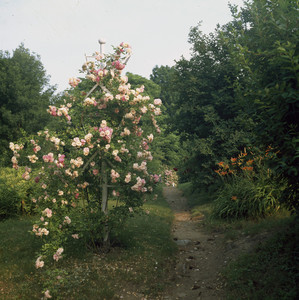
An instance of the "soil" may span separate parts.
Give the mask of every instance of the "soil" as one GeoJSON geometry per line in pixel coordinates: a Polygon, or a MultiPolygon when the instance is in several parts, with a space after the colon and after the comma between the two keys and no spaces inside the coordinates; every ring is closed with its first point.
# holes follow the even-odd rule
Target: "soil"
{"type": "MultiPolygon", "coordinates": [[[[164,187],[163,192],[164,196],[174,213],[174,220],[172,228],[173,239],[178,244],[178,252],[170,279],[164,279],[170,283],[165,292],[154,299],[165,300],[179,300],[183,299],[190,300],[219,300],[226,299],[225,285],[225,281],[221,274],[221,272],[228,263],[235,259],[242,253],[249,252],[259,243],[265,238],[262,234],[255,236],[254,238],[240,234],[237,239],[233,240],[227,239],[224,231],[219,232],[208,230],[204,223],[204,216],[192,217],[190,210],[187,204],[187,199],[183,196],[181,191],[175,187],[164,187]]],[[[120,297],[122,300],[131,300],[135,299],[148,300],[153,300],[153,298],[144,296],[143,294],[128,292],[120,297]]]]}
{"type": "Polygon", "coordinates": [[[218,234],[213,234],[207,233],[200,225],[202,218],[192,219],[190,212],[187,205],[187,200],[182,195],[181,191],[174,187],[166,187],[163,191],[165,197],[171,208],[174,212],[174,221],[172,230],[174,239],[178,246],[179,250],[173,277],[173,284],[168,290],[163,298],[166,299],[200,299],[202,300],[207,299],[211,300],[216,299],[224,299],[223,281],[219,273],[221,269],[227,262],[224,252],[222,240],[222,236],[218,234]]]}
{"type": "Polygon", "coordinates": [[[186,198],[183,197],[181,191],[174,187],[165,187],[163,192],[166,199],[174,213],[175,218],[172,229],[173,237],[179,248],[176,264],[173,271],[172,284],[165,293],[162,299],[175,300],[173,299],[204,300],[225,299],[225,282],[220,273],[223,267],[240,255],[241,253],[250,251],[262,237],[257,240],[248,239],[250,237],[242,236],[235,241],[224,239],[224,233],[215,232],[213,233],[207,231],[203,224],[203,217],[192,218],[190,211],[188,207],[186,198]]]}

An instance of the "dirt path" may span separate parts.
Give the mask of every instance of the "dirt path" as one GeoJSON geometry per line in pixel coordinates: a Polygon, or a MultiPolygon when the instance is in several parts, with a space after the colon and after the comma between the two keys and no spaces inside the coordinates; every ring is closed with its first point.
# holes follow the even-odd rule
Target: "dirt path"
{"type": "Polygon", "coordinates": [[[227,258],[225,249],[226,245],[223,241],[223,236],[219,234],[207,234],[200,225],[201,219],[192,219],[187,206],[187,201],[182,195],[181,191],[174,187],[166,187],[163,191],[165,198],[174,212],[175,218],[173,226],[173,235],[174,239],[178,245],[179,251],[173,277],[173,284],[168,290],[163,298],[171,300],[176,299],[183,299],[194,300],[198,299],[203,300],[225,299],[225,294],[223,288],[223,282],[219,273],[222,268],[227,262],[227,258]]]}

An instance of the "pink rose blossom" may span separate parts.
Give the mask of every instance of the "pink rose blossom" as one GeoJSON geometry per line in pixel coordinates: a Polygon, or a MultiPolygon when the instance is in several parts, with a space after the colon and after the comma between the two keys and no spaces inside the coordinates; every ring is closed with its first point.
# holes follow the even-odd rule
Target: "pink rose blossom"
{"type": "Polygon", "coordinates": [[[161,99],[154,99],[154,105],[161,105],[162,103],[161,99]]]}
{"type": "Polygon", "coordinates": [[[114,158],[117,162],[121,162],[122,161],[120,157],[119,156],[115,156],[114,158]]]}
{"type": "Polygon", "coordinates": [[[95,174],[95,176],[99,174],[99,170],[98,169],[94,169],[92,170],[93,174],[94,176],[95,174]]]}
{"type": "Polygon", "coordinates": [[[86,157],[89,153],[89,148],[87,147],[86,146],[83,150],[83,153],[86,157]]]}
{"type": "Polygon", "coordinates": [[[113,63],[112,61],[112,66],[113,66],[118,70],[123,70],[125,67],[126,66],[119,61],[114,61],[113,63]]]}
{"type": "Polygon", "coordinates": [[[42,268],[44,265],[44,261],[40,260],[42,259],[42,256],[39,256],[36,261],[35,265],[37,269],[40,268],[42,268]]]}
{"type": "Polygon", "coordinates": [[[76,87],[80,82],[81,80],[77,78],[73,77],[69,79],[69,83],[72,87],[76,87]]]}
{"type": "Polygon", "coordinates": [[[38,159],[39,158],[35,155],[29,155],[28,158],[31,163],[35,163],[38,159]]]}
{"type": "Polygon", "coordinates": [[[48,153],[48,154],[43,156],[44,163],[45,162],[53,162],[54,160],[54,154],[52,153],[48,153]]]}
{"type": "Polygon", "coordinates": [[[44,215],[45,215],[49,218],[53,217],[52,216],[52,210],[48,208],[47,208],[42,212],[43,214],[44,215]]]}
{"type": "Polygon", "coordinates": [[[125,182],[128,183],[131,181],[131,173],[130,172],[126,175],[125,180],[125,182]]]}
{"type": "Polygon", "coordinates": [[[112,192],[112,195],[115,197],[120,197],[118,196],[120,195],[118,191],[117,193],[114,189],[112,192]]]}
{"type": "Polygon", "coordinates": [[[53,297],[51,296],[49,290],[46,290],[44,294],[46,296],[44,297],[48,299],[51,298],[53,297]]]}
{"type": "Polygon", "coordinates": [[[116,183],[117,182],[117,178],[119,178],[120,177],[119,172],[118,174],[115,170],[111,169],[111,173],[112,183],[116,183]]]}
{"type": "Polygon", "coordinates": [[[60,154],[59,153],[58,158],[59,163],[64,163],[65,156],[63,153],[62,155],[60,154]]]}
{"type": "Polygon", "coordinates": [[[65,223],[70,224],[71,223],[71,219],[67,216],[66,215],[64,222],[65,223]]]}
{"type": "Polygon", "coordinates": [[[148,144],[146,144],[148,143],[144,141],[142,144],[144,150],[148,150],[149,148],[148,144]]]}
{"type": "Polygon", "coordinates": [[[63,248],[58,248],[58,249],[54,255],[53,254],[53,258],[56,262],[57,261],[62,258],[62,257],[61,253],[62,254],[64,250],[63,248]]]}

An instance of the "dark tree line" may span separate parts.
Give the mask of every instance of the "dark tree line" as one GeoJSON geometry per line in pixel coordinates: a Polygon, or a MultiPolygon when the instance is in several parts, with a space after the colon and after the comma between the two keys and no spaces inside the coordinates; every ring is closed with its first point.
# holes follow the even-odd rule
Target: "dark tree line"
{"type": "Polygon", "coordinates": [[[181,172],[183,180],[192,180],[195,187],[210,188],[217,178],[214,171],[217,162],[229,159],[247,147],[256,147],[265,151],[270,145],[276,154],[270,166],[277,176],[288,179],[288,187],[283,198],[297,206],[299,162],[299,153],[298,122],[299,118],[298,83],[298,2],[294,0],[253,0],[245,2],[244,7],[240,9],[230,5],[233,20],[223,26],[218,26],[214,32],[207,35],[200,32],[200,25],[190,28],[189,41],[191,45],[191,56],[189,60],[182,58],[172,68],[163,66],[154,68],[151,79],[162,87],[161,99],[165,102],[173,128],[179,133],[182,144],[188,151],[188,155],[182,158],[181,172]]]}

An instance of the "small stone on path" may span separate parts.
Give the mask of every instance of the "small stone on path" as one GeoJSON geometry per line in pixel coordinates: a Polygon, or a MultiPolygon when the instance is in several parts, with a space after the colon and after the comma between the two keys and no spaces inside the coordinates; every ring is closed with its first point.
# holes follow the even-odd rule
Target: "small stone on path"
{"type": "Polygon", "coordinates": [[[183,298],[187,296],[187,294],[185,293],[179,293],[178,296],[179,298],[183,298]]]}
{"type": "Polygon", "coordinates": [[[175,240],[175,243],[179,246],[185,246],[190,244],[191,242],[191,240],[175,240]]]}

